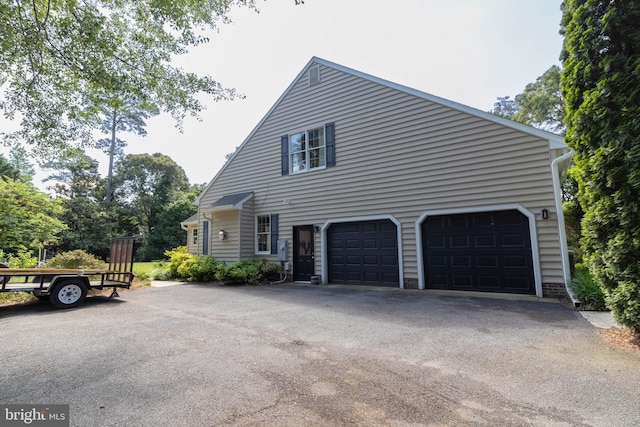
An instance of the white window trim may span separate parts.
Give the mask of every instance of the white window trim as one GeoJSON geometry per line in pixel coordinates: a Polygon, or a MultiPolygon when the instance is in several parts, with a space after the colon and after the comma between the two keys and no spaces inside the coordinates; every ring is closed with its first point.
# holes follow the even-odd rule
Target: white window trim
{"type": "Polygon", "coordinates": [[[198,244],[198,229],[199,228],[195,227],[193,229],[192,227],[191,240],[191,245],[193,245],[197,246],[198,244]]]}
{"type": "MultiPolygon", "coordinates": [[[[314,171],[326,169],[327,159],[326,131],[326,123],[321,123],[319,124],[311,125],[304,128],[289,132],[288,133],[288,152],[289,174],[294,175],[306,173],[314,171]],[[324,165],[310,169],[306,167],[304,170],[296,171],[293,170],[293,161],[292,140],[292,136],[300,133],[304,133],[308,135],[307,132],[320,128],[323,129],[323,143],[322,147],[324,147],[324,165]]],[[[308,147],[306,151],[308,154],[308,147]]],[[[308,136],[307,138],[307,144],[308,142],[308,136]]],[[[307,158],[307,163],[309,160],[307,158]]]]}
{"type": "Polygon", "coordinates": [[[255,218],[254,231],[255,229],[255,255],[267,255],[271,253],[271,226],[272,228],[271,219],[271,214],[265,214],[263,215],[256,215],[255,218]],[[265,217],[269,220],[269,231],[266,233],[258,233],[258,222],[259,224],[258,218],[265,217]],[[267,234],[267,251],[259,251],[259,234],[267,234]]]}

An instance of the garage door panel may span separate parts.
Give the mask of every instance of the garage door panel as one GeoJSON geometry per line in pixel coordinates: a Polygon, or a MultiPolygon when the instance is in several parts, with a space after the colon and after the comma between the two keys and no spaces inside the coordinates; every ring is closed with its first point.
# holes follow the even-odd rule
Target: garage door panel
{"type": "Polygon", "coordinates": [[[370,267],[372,266],[377,267],[379,264],[379,260],[378,256],[374,255],[364,255],[362,258],[364,267],[365,266],[369,266],[370,267]]]}
{"type": "Polygon", "coordinates": [[[378,231],[378,227],[377,224],[369,223],[362,223],[361,232],[364,233],[375,233],[378,231]]]}
{"type": "Polygon", "coordinates": [[[344,227],[344,232],[348,234],[360,234],[360,228],[356,225],[350,224],[346,224],[344,227]]]}
{"type": "Polygon", "coordinates": [[[445,222],[444,224],[445,224],[443,228],[454,229],[464,229],[468,228],[468,221],[467,223],[468,218],[464,216],[453,216],[449,218],[449,223],[448,228],[445,222]]]}
{"type": "Polygon", "coordinates": [[[370,238],[366,238],[362,240],[362,248],[365,249],[377,249],[378,247],[379,241],[376,239],[370,238]]]}
{"type": "Polygon", "coordinates": [[[475,247],[480,247],[493,248],[497,246],[496,243],[496,236],[494,235],[479,235],[474,237],[474,243],[475,247]]]}
{"type": "Polygon", "coordinates": [[[526,243],[525,238],[522,234],[503,234],[501,237],[501,247],[525,247],[526,243]]]}
{"type": "Polygon", "coordinates": [[[471,265],[471,261],[470,256],[462,255],[458,255],[460,256],[451,256],[450,259],[451,260],[450,265],[452,267],[470,267],[471,265]]]}
{"type": "Polygon", "coordinates": [[[479,268],[494,268],[498,267],[498,260],[497,256],[493,255],[481,255],[476,257],[476,266],[479,268]]]}
{"type": "Polygon", "coordinates": [[[507,268],[524,268],[528,267],[528,265],[527,260],[525,256],[519,256],[516,255],[512,256],[506,256],[502,259],[504,259],[504,267],[507,268]]]}
{"type": "Polygon", "coordinates": [[[434,248],[444,248],[446,247],[445,240],[445,236],[443,235],[431,235],[426,239],[427,241],[427,247],[434,248]]]}
{"type": "Polygon", "coordinates": [[[426,288],[535,294],[535,286],[528,218],[516,210],[504,211],[448,215],[428,217],[422,225],[423,249],[426,288]]]}
{"type": "Polygon", "coordinates": [[[384,266],[391,268],[396,268],[398,265],[398,260],[397,256],[393,255],[384,255],[380,257],[381,261],[381,265],[384,266]]]}
{"type": "Polygon", "coordinates": [[[327,231],[329,254],[328,279],[330,283],[361,284],[370,284],[388,286],[399,286],[398,250],[396,225],[387,220],[332,224],[327,231]]]}
{"type": "Polygon", "coordinates": [[[457,289],[463,290],[467,289],[469,290],[473,289],[474,283],[473,277],[469,275],[461,275],[457,274],[452,276],[452,281],[454,285],[457,289]]]}
{"type": "Polygon", "coordinates": [[[345,242],[344,247],[348,249],[360,249],[361,240],[351,238],[344,241],[345,242]]]}
{"type": "Polygon", "coordinates": [[[494,224],[494,220],[493,216],[489,213],[480,213],[475,215],[475,216],[471,218],[472,220],[473,226],[477,228],[482,227],[492,227],[494,224]]]}
{"type": "Polygon", "coordinates": [[[478,286],[481,290],[485,290],[490,291],[495,287],[495,283],[497,283],[500,279],[499,275],[495,274],[488,274],[486,275],[480,274],[477,279],[478,281],[478,286]]]}
{"type": "Polygon", "coordinates": [[[397,242],[395,238],[381,238],[380,241],[380,247],[384,249],[391,249],[395,251],[397,251],[397,242]]]}
{"type": "Polygon", "coordinates": [[[344,257],[345,261],[344,263],[338,263],[342,265],[353,266],[359,266],[361,263],[361,258],[357,255],[347,255],[344,257]]]}
{"type": "Polygon", "coordinates": [[[466,248],[470,247],[469,236],[467,235],[461,235],[457,236],[451,236],[449,246],[452,248],[466,248]]]}

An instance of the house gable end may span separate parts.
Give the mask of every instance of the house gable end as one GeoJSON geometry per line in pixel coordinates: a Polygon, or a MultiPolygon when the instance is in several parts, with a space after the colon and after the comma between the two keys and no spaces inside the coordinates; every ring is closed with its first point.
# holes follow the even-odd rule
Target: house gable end
{"type": "MultiPolygon", "coordinates": [[[[481,119],[522,132],[529,135],[548,141],[550,150],[559,149],[566,149],[561,136],[537,129],[467,106],[367,74],[314,56],[305,66],[276,101],[229,159],[216,174],[193,204],[198,205],[205,194],[210,190],[213,185],[228,169],[233,167],[234,161],[240,154],[246,146],[260,130],[292,91],[295,87],[309,86],[309,69],[322,66],[380,85],[389,89],[399,91],[450,109],[467,114],[477,119],[481,119]]],[[[288,159],[289,153],[284,151],[285,140],[281,133],[276,132],[273,137],[275,142],[280,148],[280,155],[267,161],[279,164],[280,175],[287,175],[291,166],[288,159]]],[[[327,147],[328,155],[327,166],[335,165],[336,144],[332,141],[327,147]]],[[[327,123],[333,130],[335,124],[327,123]]],[[[331,121],[331,117],[326,117],[327,121],[331,121]]],[[[310,86],[317,86],[317,82],[310,86]]]]}

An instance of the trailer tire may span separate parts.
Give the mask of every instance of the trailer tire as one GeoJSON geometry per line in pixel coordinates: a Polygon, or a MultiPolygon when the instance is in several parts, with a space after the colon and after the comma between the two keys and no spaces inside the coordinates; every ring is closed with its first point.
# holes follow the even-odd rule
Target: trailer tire
{"type": "Polygon", "coordinates": [[[55,306],[59,308],[71,308],[76,307],[82,303],[85,299],[88,291],[87,286],[80,280],[72,280],[63,281],[54,285],[50,292],[50,302],[55,306]]]}

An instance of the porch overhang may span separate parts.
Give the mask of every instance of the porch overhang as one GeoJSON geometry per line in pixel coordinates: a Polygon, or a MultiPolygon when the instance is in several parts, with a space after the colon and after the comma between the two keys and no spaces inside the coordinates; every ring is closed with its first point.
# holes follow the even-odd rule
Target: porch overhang
{"type": "Polygon", "coordinates": [[[253,197],[253,192],[245,192],[243,193],[238,193],[234,194],[226,195],[220,198],[210,205],[207,209],[207,211],[214,212],[228,211],[235,210],[243,210],[243,205],[253,197]]]}
{"type": "Polygon", "coordinates": [[[198,223],[198,214],[196,213],[187,219],[183,221],[180,222],[180,225],[183,230],[187,230],[189,225],[197,225],[198,223]]]}

